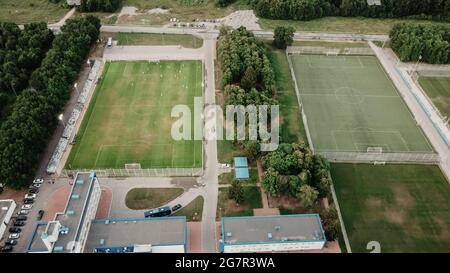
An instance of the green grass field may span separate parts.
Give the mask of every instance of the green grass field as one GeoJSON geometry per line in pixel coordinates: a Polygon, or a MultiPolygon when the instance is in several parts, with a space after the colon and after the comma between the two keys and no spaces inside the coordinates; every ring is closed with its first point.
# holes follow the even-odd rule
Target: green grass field
{"type": "Polygon", "coordinates": [[[228,188],[219,188],[217,211],[216,218],[219,219],[223,217],[242,216],[253,216],[253,209],[258,208],[262,208],[261,193],[259,187],[249,186],[243,186],[244,196],[244,201],[242,204],[238,204],[233,200],[228,199],[228,188]]]}
{"type": "Polygon", "coordinates": [[[429,152],[433,149],[414,120],[412,115],[378,61],[375,56],[336,56],[314,55],[296,55],[291,56],[293,67],[299,87],[301,99],[308,121],[308,128],[310,132],[314,148],[319,151],[341,151],[366,152],[368,147],[382,147],[383,151],[394,152],[429,152]]]}
{"type": "Polygon", "coordinates": [[[173,214],[170,215],[173,216],[186,216],[188,222],[197,221],[201,221],[202,219],[202,215],[204,202],[204,198],[201,196],[197,196],[194,200],[178,211],[173,214]]]}
{"type": "Polygon", "coordinates": [[[182,195],[184,191],[182,188],[133,188],[127,193],[125,201],[126,206],[131,209],[136,210],[149,209],[159,207],[164,205],[182,195]]]}
{"type": "Polygon", "coordinates": [[[60,20],[70,10],[63,7],[59,4],[52,3],[48,0],[0,0],[0,21],[9,22],[13,22],[18,24],[22,24],[36,22],[56,22],[60,20]]]}
{"type": "Polygon", "coordinates": [[[282,20],[260,19],[259,22],[260,26],[264,29],[274,29],[279,26],[283,26],[288,25],[293,27],[299,31],[316,31],[340,33],[353,33],[376,34],[388,34],[394,25],[400,23],[420,23],[445,24],[443,23],[433,22],[425,20],[403,19],[368,18],[360,17],[325,17],[323,18],[307,21],[282,20]]]}
{"type": "Polygon", "coordinates": [[[366,248],[367,243],[371,241],[378,241],[381,245],[381,252],[450,252],[450,185],[437,166],[429,165],[388,165],[384,166],[363,164],[332,164],[331,172],[343,218],[353,252],[369,252],[366,248]]]}
{"type": "Polygon", "coordinates": [[[423,89],[443,116],[448,117],[450,116],[450,77],[435,77],[419,76],[419,82],[423,89]]]}
{"type": "Polygon", "coordinates": [[[140,163],[142,168],[185,167],[202,167],[202,142],[198,140],[174,141],[171,136],[171,126],[176,119],[171,117],[172,107],[179,104],[186,104],[193,110],[194,96],[202,97],[202,63],[198,61],[164,61],[159,63],[155,62],[112,62],[106,64],[103,75],[92,98],[87,112],[77,135],[77,142],[73,147],[66,165],[67,169],[92,168],[123,168],[126,163],[140,163]]]}

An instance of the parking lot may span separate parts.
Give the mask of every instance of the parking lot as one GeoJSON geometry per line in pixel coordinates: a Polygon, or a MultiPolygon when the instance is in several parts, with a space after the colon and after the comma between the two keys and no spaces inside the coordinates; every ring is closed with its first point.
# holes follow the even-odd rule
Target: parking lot
{"type": "MultiPolygon", "coordinates": [[[[45,209],[52,198],[50,198],[54,192],[56,192],[70,183],[68,179],[61,179],[55,180],[38,178],[33,181],[27,190],[18,192],[15,196],[7,195],[0,195],[0,199],[9,198],[9,197],[14,198],[16,206],[2,238],[0,242],[0,247],[2,252],[12,252],[21,253],[25,252],[33,231],[38,221],[43,220],[48,220],[52,217],[49,212],[45,209]],[[22,196],[18,196],[21,192],[22,196]]],[[[66,196],[61,200],[63,205],[65,204],[66,196]]],[[[58,209],[56,205],[55,207],[56,211],[58,209]]]]}

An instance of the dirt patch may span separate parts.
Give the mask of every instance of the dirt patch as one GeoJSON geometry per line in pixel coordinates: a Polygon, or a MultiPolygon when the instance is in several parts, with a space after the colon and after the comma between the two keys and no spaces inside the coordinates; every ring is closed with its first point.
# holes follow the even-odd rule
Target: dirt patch
{"type": "Polygon", "coordinates": [[[131,6],[124,6],[121,10],[119,14],[119,17],[124,16],[133,16],[141,14],[137,12],[138,8],[131,6]]]}
{"type": "Polygon", "coordinates": [[[372,209],[378,209],[382,207],[382,203],[383,201],[379,198],[373,197],[369,197],[366,201],[368,206],[372,209]]]}
{"type": "Polygon", "coordinates": [[[21,190],[16,190],[9,188],[4,188],[4,190],[0,195],[0,199],[12,199],[17,203],[19,203],[23,201],[24,195],[28,193],[28,190],[25,189],[21,190]]]}
{"type": "Polygon", "coordinates": [[[282,207],[291,209],[295,209],[301,206],[299,201],[298,199],[294,197],[286,196],[274,197],[270,196],[269,195],[268,200],[270,207],[282,207]]]}
{"type": "Polygon", "coordinates": [[[258,19],[254,13],[253,10],[243,10],[239,11],[236,11],[220,20],[224,25],[230,26],[234,28],[238,28],[242,26],[246,27],[249,30],[261,30],[261,28],[258,22],[258,19]]]}
{"type": "Polygon", "coordinates": [[[225,212],[226,210],[229,214],[230,212],[232,213],[241,212],[239,211],[247,210],[251,209],[251,207],[246,205],[241,204],[237,204],[234,200],[227,200],[225,203],[225,212]]]}
{"type": "Polygon", "coordinates": [[[154,9],[149,10],[145,13],[150,14],[165,14],[169,12],[169,10],[167,9],[158,8],[154,8],[154,9]]]}
{"type": "Polygon", "coordinates": [[[264,208],[262,209],[253,209],[254,216],[265,216],[280,215],[280,212],[278,208],[264,208]]]}

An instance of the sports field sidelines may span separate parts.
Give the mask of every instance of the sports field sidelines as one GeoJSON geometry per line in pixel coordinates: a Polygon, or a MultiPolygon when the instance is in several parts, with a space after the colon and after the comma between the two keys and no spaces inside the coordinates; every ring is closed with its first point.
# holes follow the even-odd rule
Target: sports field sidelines
{"type": "Polygon", "coordinates": [[[384,152],[430,152],[434,151],[421,130],[417,125],[412,115],[378,61],[375,56],[336,56],[291,54],[290,56],[303,107],[308,121],[308,128],[315,151],[354,152],[366,152],[368,147],[382,147],[384,152]]]}
{"type": "Polygon", "coordinates": [[[77,136],[77,141],[72,149],[66,164],[66,169],[103,169],[108,168],[123,169],[128,163],[140,163],[142,168],[193,168],[202,166],[202,142],[198,140],[184,141],[174,141],[171,136],[171,127],[174,120],[171,116],[172,107],[179,104],[188,105],[193,107],[195,97],[202,97],[203,67],[201,61],[166,61],[156,62],[141,61],[137,62],[114,62],[106,63],[104,72],[91,101],[77,136]]]}

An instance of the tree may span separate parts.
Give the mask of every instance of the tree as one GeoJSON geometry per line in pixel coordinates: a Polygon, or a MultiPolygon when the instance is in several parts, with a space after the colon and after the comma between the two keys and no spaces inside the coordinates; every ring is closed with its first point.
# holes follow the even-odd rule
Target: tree
{"type": "Polygon", "coordinates": [[[277,181],[278,177],[278,172],[276,171],[272,168],[268,168],[265,172],[263,176],[262,183],[262,185],[266,191],[267,192],[271,195],[273,196],[277,196],[281,193],[280,192],[277,181]]]}
{"type": "Polygon", "coordinates": [[[341,228],[336,207],[333,204],[321,213],[321,220],[322,220],[327,240],[332,241],[336,240],[341,232],[341,228]]]}
{"type": "Polygon", "coordinates": [[[236,180],[234,180],[231,185],[228,189],[228,198],[234,200],[236,203],[241,204],[244,200],[244,193],[243,188],[240,182],[236,180]]]}
{"type": "Polygon", "coordinates": [[[303,206],[308,209],[312,207],[315,203],[317,200],[319,193],[314,187],[310,186],[305,184],[300,187],[299,192],[297,196],[300,200],[301,201],[303,206]]]}
{"type": "Polygon", "coordinates": [[[279,26],[281,27],[276,27],[274,31],[274,38],[273,42],[274,46],[280,49],[286,49],[287,47],[288,46],[292,46],[295,29],[293,27],[279,26]]]}
{"type": "Polygon", "coordinates": [[[251,66],[246,69],[242,78],[241,77],[240,85],[243,89],[248,91],[257,86],[257,75],[255,70],[251,66]]]}

